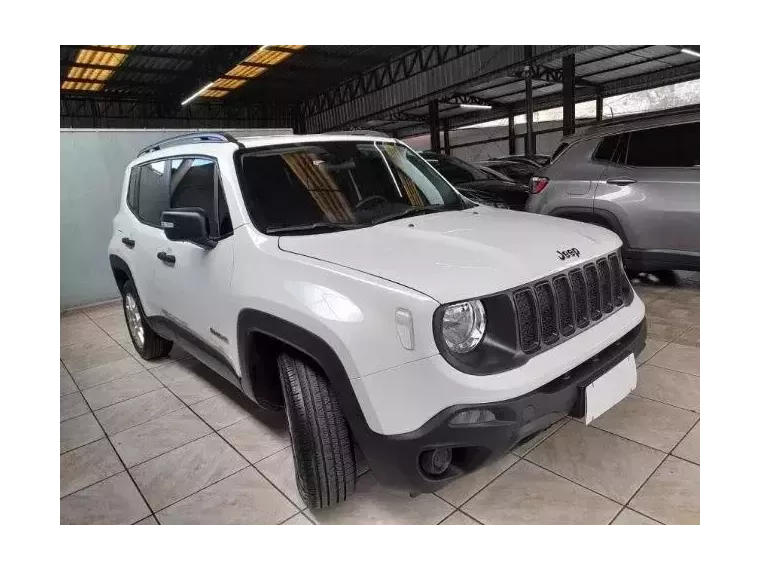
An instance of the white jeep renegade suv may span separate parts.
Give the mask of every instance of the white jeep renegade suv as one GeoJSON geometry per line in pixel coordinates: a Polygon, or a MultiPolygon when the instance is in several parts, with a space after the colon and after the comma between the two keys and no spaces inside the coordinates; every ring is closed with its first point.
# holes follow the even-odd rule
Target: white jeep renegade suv
{"type": "Polygon", "coordinates": [[[170,139],[143,150],[127,169],[108,253],[135,348],[145,360],[166,355],[175,341],[262,406],[287,412],[299,491],[310,508],[325,507],[347,499],[355,487],[354,444],[359,445],[378,481],[413,492],[431,492],[476,469],[569,414],[591,421],[630,392],[637,384],[634,357],[645,341],[644,308],[621,270],[619,237],[603,228],[572,221],[475,205],[464,198],[425,161],[401,141],[378,135],[335,134],[234,139],[225,133],[203,133],[170,139]]]}

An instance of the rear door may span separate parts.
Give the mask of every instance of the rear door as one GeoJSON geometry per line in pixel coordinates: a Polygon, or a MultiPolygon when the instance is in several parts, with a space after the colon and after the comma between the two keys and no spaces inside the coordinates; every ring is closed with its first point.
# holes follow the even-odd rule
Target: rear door
{"type": "Polygon", "coordinates": [[[635,131],[622,135],[614,161],[605,170],[597,186],[594,207],[615,213],[623,226],[631,248],[650,251],[699,253],[699,222],[700,218],[699,195],[699,122],[695,122],[635,131]]]}

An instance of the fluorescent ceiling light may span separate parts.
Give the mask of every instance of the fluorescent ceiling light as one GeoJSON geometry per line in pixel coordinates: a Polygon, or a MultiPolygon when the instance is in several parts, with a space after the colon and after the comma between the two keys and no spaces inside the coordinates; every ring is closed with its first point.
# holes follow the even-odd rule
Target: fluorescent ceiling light
{"type": "Polygon", "coordinates": [[[214,83],[210,82],[195,93],[183,101],[182,101],[181,105],[183,106],[185,105],[200,95],[205,91],[211,87],[212,87],[214,83]]]}
{"type": "Polygon", "coordinates": [[[681,48],[680,52],[685,53],[699,58],[700,57],[700,53],[696,51],[686,48],[681,48]]]}
{"type": "Polygon", "coordinates": [[[460,108],[477,109],[488,110],[492,109],[492,105],[474,104],[460,104],[459,106],[460,108]]]}

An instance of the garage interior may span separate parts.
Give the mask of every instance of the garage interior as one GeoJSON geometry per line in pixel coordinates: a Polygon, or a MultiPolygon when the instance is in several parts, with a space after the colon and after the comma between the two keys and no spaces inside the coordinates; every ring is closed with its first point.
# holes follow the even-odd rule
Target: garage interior
{"type": "Polygon", "coordinates": [[[500,459],[433,494],[411,495],[380,486],[360,458],[356,494],[343,504],[321,511],[308,510],[297,492],[285,414],[262,412],[221,378],[179,348],[158,362],[141,360],[132,344],[106,250],[127,164],[144,146],[177,134],[203,130],[302,134],[372,130],[409,142],[413,148],[466,158],[476,149],[497,143],[510,155],[552,154],[559,138],[609,119],[604,105],[611,98],[700,80],[699,46],[334,46],[286,45],[246,46],[118,46],[61,46],[60,126],[61,130],[60,523],[66,524],[699,524],[700,437],[699,392],[700,289],[698,272],[641,273],[632,282],[645,305],[648,323],[646,347],[637,358],[638,386],[632,394],[589,426],[568,417],[500,459]],[[505,119],[496,137],[483,127],[466,142],[455,142],[465,127],[505,119]],[[561,124],[534,121],[535,113],[561,108],[561,124]],[[578,104],[594,104],[594,117],[575,117],[578,104]]]}

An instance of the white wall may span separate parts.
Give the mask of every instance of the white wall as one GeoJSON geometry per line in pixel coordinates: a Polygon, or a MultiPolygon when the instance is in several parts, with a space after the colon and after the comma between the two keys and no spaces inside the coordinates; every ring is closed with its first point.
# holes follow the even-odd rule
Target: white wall
{"type": "MultiPolygon", "coordinates": [[[[61,244],[60,302],[63,309],[115,298],[118,294],[108,260],[107,248],[112,232],[112,220],[117,211],[125,167],[145,147],[160,140],[191,131],[143,130],[77,130],[61,129],[61,140],[60,234],[61,244]]],[[[227,131],[241,136],[253,130],[227,131]]],[[[271,130],[267,132],[288,133],[289,129],[271,130]]]]}

